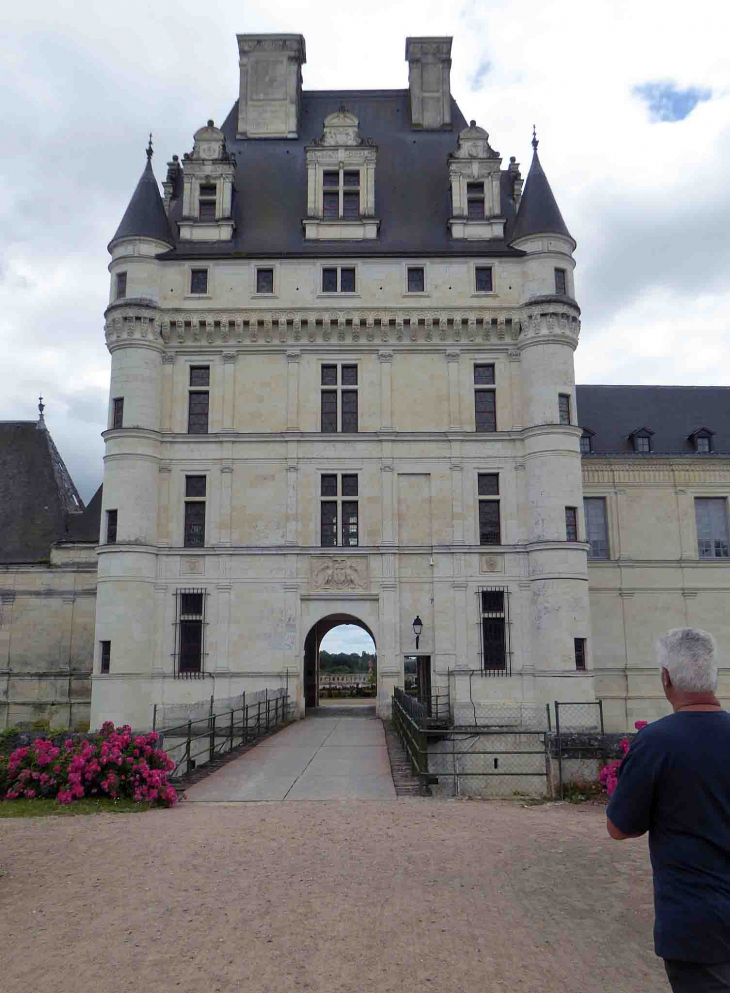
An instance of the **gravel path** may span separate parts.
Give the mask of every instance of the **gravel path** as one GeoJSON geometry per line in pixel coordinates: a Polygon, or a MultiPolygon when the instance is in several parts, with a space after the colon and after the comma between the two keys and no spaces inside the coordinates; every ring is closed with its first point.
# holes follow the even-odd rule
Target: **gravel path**
{"type": "Polygon", "coordinates": [[[526,808],[516,803],[400,799],[180,805],[176,810],[138,814],[0,821],[0,953],[3,993],[212,993],[243,990],[252,993],[406,993],[429,990],[439,993],[657,993],[668,989],[661,964],[653,955],[650,869],[645,841],[614,843],[605,836],[603,808],[551,805],[526,808]]]}

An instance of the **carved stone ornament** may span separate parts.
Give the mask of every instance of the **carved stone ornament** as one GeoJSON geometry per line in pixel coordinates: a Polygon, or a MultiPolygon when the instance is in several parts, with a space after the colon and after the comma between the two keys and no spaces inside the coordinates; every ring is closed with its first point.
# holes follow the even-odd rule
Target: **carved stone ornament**
{"type": "Polygon", "coordinates": [[[181,575],[202,575],[204,571],[204,560],[200,557],[188,557],[181,559],[180,566],[181,575]]]}
{"type": "Polygon", "coordinates": [[[504,571],[504,559],[502,556],[488,555],[480,555],[480,572],[485,573],[496,573],[504,571]]]}
{"type": "Polygon", "coordinates": [[[499,153],[492,149],[489,143],[489,134],[483,128],[478,127],[473,120],[469,127],[461,131],[459,135],[458,146],[454,154],[454,158],[478,159],[499,158],[499,153]]]}
{"type": "Polygon", "coordinates": [[[323,135],[319,143],[324,146],[357,146],[362,143],[358,132],[359,122],[357,117],[347,111],[345,107],[341,106],[338,111],[325,117],[323,135]]]}
{"type": "Polygon", "coordinates": [[[359,556],[314,556],[311,560],[311,589],[324,590],[363,591],[368,588],[368,564],[366,558],[359,556]]]}

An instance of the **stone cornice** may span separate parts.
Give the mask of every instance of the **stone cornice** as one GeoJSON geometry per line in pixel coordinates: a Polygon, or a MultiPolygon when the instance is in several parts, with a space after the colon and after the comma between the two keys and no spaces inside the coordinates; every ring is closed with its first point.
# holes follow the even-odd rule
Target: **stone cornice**
{"type": "Polygon", "coordinates": [[[588,460],[582,459],[582,476],[584,485],[609,487],[633,485],[644,486],[650,483],[680,486],[717,482],[727,486],[730,482],[730,454],[723,457],[715,455],[705,462],[705,457],[655,456],[649,460],[644,461],[631,454],[617,455],[609,459],[592,457],[588,460]]]}

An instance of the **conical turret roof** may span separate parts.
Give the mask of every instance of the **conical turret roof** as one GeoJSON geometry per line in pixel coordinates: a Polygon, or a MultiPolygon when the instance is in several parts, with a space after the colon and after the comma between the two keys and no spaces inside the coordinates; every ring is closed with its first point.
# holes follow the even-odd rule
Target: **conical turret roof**
{"type": "Polygon", "coordinates": [[[148,152],[147,163],[119,226],[110,244],[121,238],[140,237],[155,239],[174,247],[174,241],[157,182],[152,169],[150,148],[148,152]]]}
{"type": "Polygon", "coordinates": [[[537,151],[537,139],[533,139],[534,154],[510,240],[512,243],[518,239],[528,236],[547,233],[561,235],[572,239],[565,223],[539,159],[537,151]]]}

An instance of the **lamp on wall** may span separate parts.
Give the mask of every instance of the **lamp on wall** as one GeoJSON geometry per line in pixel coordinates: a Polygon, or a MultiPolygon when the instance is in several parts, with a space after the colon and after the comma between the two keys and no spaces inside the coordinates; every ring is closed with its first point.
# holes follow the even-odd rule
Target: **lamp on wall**
{"type": "Polygon", "coordinates": [[[423,628],[423,623],[419,615],[417,615],[414,620],[412,625],[416,640],[416,651],[419,647],[419,641],[423,628]]]}

